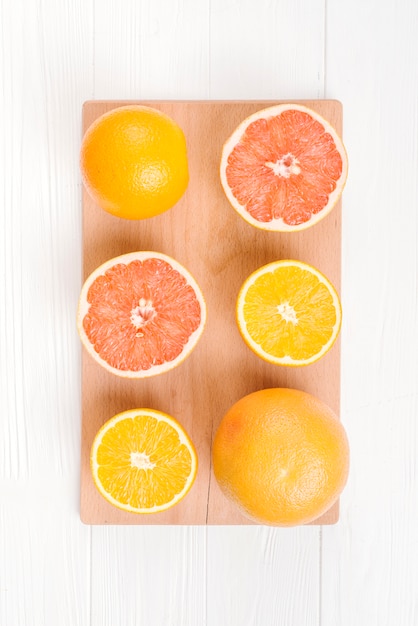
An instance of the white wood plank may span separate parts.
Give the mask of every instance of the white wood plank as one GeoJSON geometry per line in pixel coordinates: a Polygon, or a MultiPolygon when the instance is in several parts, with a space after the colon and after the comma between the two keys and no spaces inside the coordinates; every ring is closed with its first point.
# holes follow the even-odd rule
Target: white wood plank
{"type": "Polygon", "coordinates": [[[1,500],[0,509],[0,619],[1,625],[36,626],[41,624],[47,626],[86,626],[90,624],[90,529],[79,522],[77,507],[78,496],[75,481],[49,479],[35,486],[32,482],[4,481],[0,483],[1,500]]]}
{"type": "Polygon", "coordinates": [[[97,5],[94,17],[94,99],[206,99],[209,94],[209,68],[208,64],[209,30],[209,0],[156,0],[152,2],[126,2],[122,5],[114,0],[106,0],[97,5]]]}
{"type": "Polygon", "coordinates": [[[287,529],[260,527],[210,527],[208,531],[208,617],[207,626],[280,626],[284,625],[315,626],[319,623],[319,569],[318,548],[320,528],[314,527],[287,529]]]}
{"type": "Polygon", "coordinates": [[[320,0],[308,2],[296,2],[264,0],[212,0],[210,16],[210,96],[214,99],[307,99],[324,97],[324,2],[320,0]]]}
{"type": "Polygon", "coordinates": [[[395,396],[410,394],[416,387],[416,367],[418,363],[416,324],[416,281],[417,219],[416,207],[418,195],[417,160],[418,43],[413,34],[418,18],[418,5],[412,0],[403,3],[401,11],[394,1],[386,2],[383,8],[378,2],[358,3],[343,8],[339,2],[329,1],[327,57],[327,97],[337,97],[343,100],[345,108],[344,134],[350,162],[349,178],[344,193],[343,226],[343,297],[345,306],[344,339],[344,368],[349,382],[356,381],[355,388],[345,385],[346,409],[391,399],[395,396]],[[357,43],[353,47],[351,36],[355,29],[357,43]],[[371,365],[374,373],[371,380],[371,365]]]}
{"type": "Polygon", "coordinates": [[[366,626],[409,626],[418,622],[418,595],[416,584],[418,574],[417,481],[417,376],[418,354],[417,299],[417,252],[418,156],[417,152],[418,50],[416,32],[418,5],[412,0],[401,3],[376,1],[347,3],[329,0],[327,8],[326,96],[342,99],[345,109],[345,138],[351,165],[344,197],[343,220],[343,297],[344,323],[342,342],[342,416],[351,441],[352,459],[350,480],[342,500],[340,525],[323,531],[322,578],[322,626],[366,626]]]}
{"type": "Polygon", "coordinates": [[[22,102],[15,102],[15,93],[23,99],[22,84],[25,72],[25,58],[22,53],[24,35],[21,25],[23,18],[23,9],[20,2],[11,11],[11,5],[1,6],[0,21],[1,34],[4,45],[0,47],[3,89],[0,95],[3,113],[0,117],[0,176],[3,208],[0,212],[1,253],[0,258],[0,301],[1,305],[0,350],[0,391],[5,409],[3,417],[0,421],[0,438],[2,449],[0,456],[0,477],[27,474],[27,439],[25,430],[23,381],[21,373],[23,364],[22,353],[22,334],[23,316],[21,262],[22,251],[21,218],[21,176],[22,172],[21,147],[23,129],[22,102]]]}
{"type": "Polygon", "coordinates": [[[136,626],[140,624],[156,626],[193,626],[206,624],[206,527],[138,527],[122,526],[118,527],[94,527],[92,550],[92,617],[91,626],[136,626]]]}
{"type": "Polygon", "coordinates": [[[89,12],[92,2],[40,0],[30,3],[18,0],[0,4],[0,67],[2,88],[0,94],[0,185],[2,196],[0,216],[0,394],[2,400],[0,428],[0,624],[22,626],[51,625],[88,626],[90,619],[90,529],[82,526],[78,517],[80,414],[79,385],[79,348],[74,321],[81,276],[80,243],[81,219],[78,151],[80,136],[81,102],[90,96],[91,45],[89,12]]]}
{"type": "Polygon", "coordinates": [[[370,405],[347,413],[348,430],[352,443],[352,462],[350,479],[342,499],[340,523],[334,527],[323,527],[323,538],[321,612],[323,625],[360,626],[411,626],[418,623],[418,534],[416,522],[418,518],[417,479],[417,453],[418,433],[417,429],[418,399],[416,395],[408,398],[399,398],[376,406],[370,405]]]}
{"type": "Polygon", "coordinates": [[[81,277],[80,241],[81,233],[80,183],[78,168],[78,154],[80,138],[81,101],[91,93],[87,70],[91,62],[87,22],[82,16],[82,2],[57,4],[50,0],[23,6],[23,3],[4,3],[1,23],[5,40],[3,51],[4,88],[2,94],[4,114],[0,117],[1,157],[0,168],[4,191],[0,228],[3,238],[0,272],[6,279],[1,283],[2,323],[1,328],[0,377],[6,409],[0,428],[0,438],[3,449],[0,465],[1,476],[17,478],[50,471],[65,474],[76,466],[79,455],[79,363],[80,349],[74,322],[81,277]]]}

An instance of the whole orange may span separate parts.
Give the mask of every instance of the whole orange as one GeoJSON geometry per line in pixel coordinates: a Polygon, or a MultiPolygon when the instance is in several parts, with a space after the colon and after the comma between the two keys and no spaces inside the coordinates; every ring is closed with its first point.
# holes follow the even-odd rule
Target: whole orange
{"type": "Polygon", "coordinates": [[[349,466],[349,448],[345,430],[335,414],[325,403],[310,394],[295,389],[273,388],[251,393],[235,403],[222,420],[215,437],[213,447],[213,465],[216,478],[224,494],[238,506],[242,513],[258,523],[282,526],[290,526],[309,523],[327,511],[337,499],[346,483],[349,466]]]}
{"type": "Polygon", "coordinates": [[[129,105],[114,109],[102,115],[86,131],[81,145],[80,166],[84,185],[93,200],[106,211],[116,216],[129,219],[144,219],[160,214],[172,207],[183,195],[187,187],[189,179],[186,141],[183,131],[175,121],[159,110],[141,105],[129,105]]]}

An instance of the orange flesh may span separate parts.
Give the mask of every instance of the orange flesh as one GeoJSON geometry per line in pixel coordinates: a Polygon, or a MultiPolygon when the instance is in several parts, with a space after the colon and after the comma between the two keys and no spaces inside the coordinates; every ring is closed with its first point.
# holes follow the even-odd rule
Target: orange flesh
{"type": "Polygon", "coordinates": [[[183,490],[191,472],[192,462],[190,450],[180,440],[177,431],[170,425],[151,416],[138,416],[120,421],[104,435],[97,453],[98,476],[105,491],[122,504],[137,508],[151,508],[155,506],[162,506],[171,501],[183,490]],[[136,453],[143,454],[149,459],[150,469],[136,468],[131,456],[136,453]]]}
{"type": "Polygon", "coordinates": [[[259,222],[267,222],[282,218],[287,225],[297,225],[307,222],[313,214],[319,213],[328,203],[330,193],[336,188],[336,184],[342,173],[342,159],[331,136],[319,122],[306,113],[298,110],[288,110],[277,116],[258,120],[250,124],[229,156],[226,171],[227,180],[233,194],[240,204],[259,222]]]}
{"type": "Polygon", "coordinates": [[[122,371],[141,371],[173,360],[181,353],[191,334],[199,328],[201,317],[201,309],[194,290],[182,275],[168,263],[158,258],[151,258],[143,261],[135,260],[128,264],[117,264],[96,279],[89,289],[87,299],[90,307],[83,320],[84,331],[96,351],[109,365],[122,371]]]}
{"type": "Polygon", "coordinates": [[[335,306],[332,295],[326,285],[320,282],[319,278],[306,269],[290,266],[277,268],[260,276],[248,289],[243,307],[247,330],[251,338],[269,355],[275,358],[289,357],[297,361],[308,359],[320,352],[324,345],[331,340],[337,320],[335,306]],[[287,306],[297,319],[294,323],[283,317],[279,309],[287,306]]]}

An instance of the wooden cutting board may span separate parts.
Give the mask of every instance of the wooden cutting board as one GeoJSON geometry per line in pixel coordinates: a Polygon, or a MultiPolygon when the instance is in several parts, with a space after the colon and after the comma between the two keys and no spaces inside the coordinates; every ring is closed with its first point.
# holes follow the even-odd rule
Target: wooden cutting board
{"type": "MultiPolygon", "coordinates": [[[[82,371],[81,520],[88,524],[185,524],[243,525],[252,523],[235,510],[219,490],[211,468],[211,442],[220,420],[232,404],[249,392],[270,387],[293,387],[312,393],[327,403],[339,414],[340,402],[340,340],[318,363],[302,368],[287,368],[268,364],[257,357],[245,346],[236,326],[234,316],[236,298],[242,282],[256,268],[277,259],[294,258],[311,264],[323,272],[340,292],[341,256],[341,203],[317,225],[302,232],[284,234],[261,231],[246,223],[229,204],[220,185],[219,166],[223,143],[239,123],[251,113],[281,101],[200,102],[186,101],[142,101],[136,102],[160,109],[175,119],[185,132],[188,147],[190,182],[186,193],[176,206],[162,215],[144,221],[132,222],[111,216],[98,208],[83,189],[83,269],[85,278],[99,265],[112,257],[138,250],[153,250],[171,255],[190,270],[202,288],[207,304],[208,319],[204,334],[191,356],[175,369],[163,375],[140,381],[124,380],[105,371],[83,350],[82,371]],[[118,412],[138,407],[151,407],[171,414],[183,424],[196,446],[199,460],[198,476],[189,494],[171,510],[153,515],[138,515],[122,511],[107,503],[97,491],[91,479],[89,456],[93,438],[102,424],[118,412]]],[[[327,118],[341,135],[342,129],[342,105],[336,100],[314,100],[301,102],[327,118]]],[[[109,110],[129,103],[117,101],[88,101],[83,106],[83,133],[96,118],[109,110]]],[[[339,508],[337,503],[315,524],[334,524],[339,518],[339,508]]]]}

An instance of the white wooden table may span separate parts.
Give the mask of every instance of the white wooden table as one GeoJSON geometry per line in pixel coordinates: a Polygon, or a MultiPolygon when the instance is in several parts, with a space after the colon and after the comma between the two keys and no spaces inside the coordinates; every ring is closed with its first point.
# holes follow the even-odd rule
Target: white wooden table
{"type": "Polygon", "coordinates": [[[417,279],[418,143],[418,3],[414,0],[233,0],[3,0],[0,5],[1,59],[0,173],[2,206],[0,212],[0,401],[0,625],[7,626],[412,626],[418,625],[418,522],[417,417],[418,336],[417,279]],[[81,185],[78,167],[82,101],[89,99],[281,99],[336,98],[344,103],[344,136],[350,159],[349,180],[343,197],[343,255],[342,418],[350,438],[352,454],[351,476],[341,501],[341,520],[336,526],[281,529],[258,527],[87,527],[79,521],[80,396],[80,346],[75,326],[75,311],[81,283],[81,185]]]}

